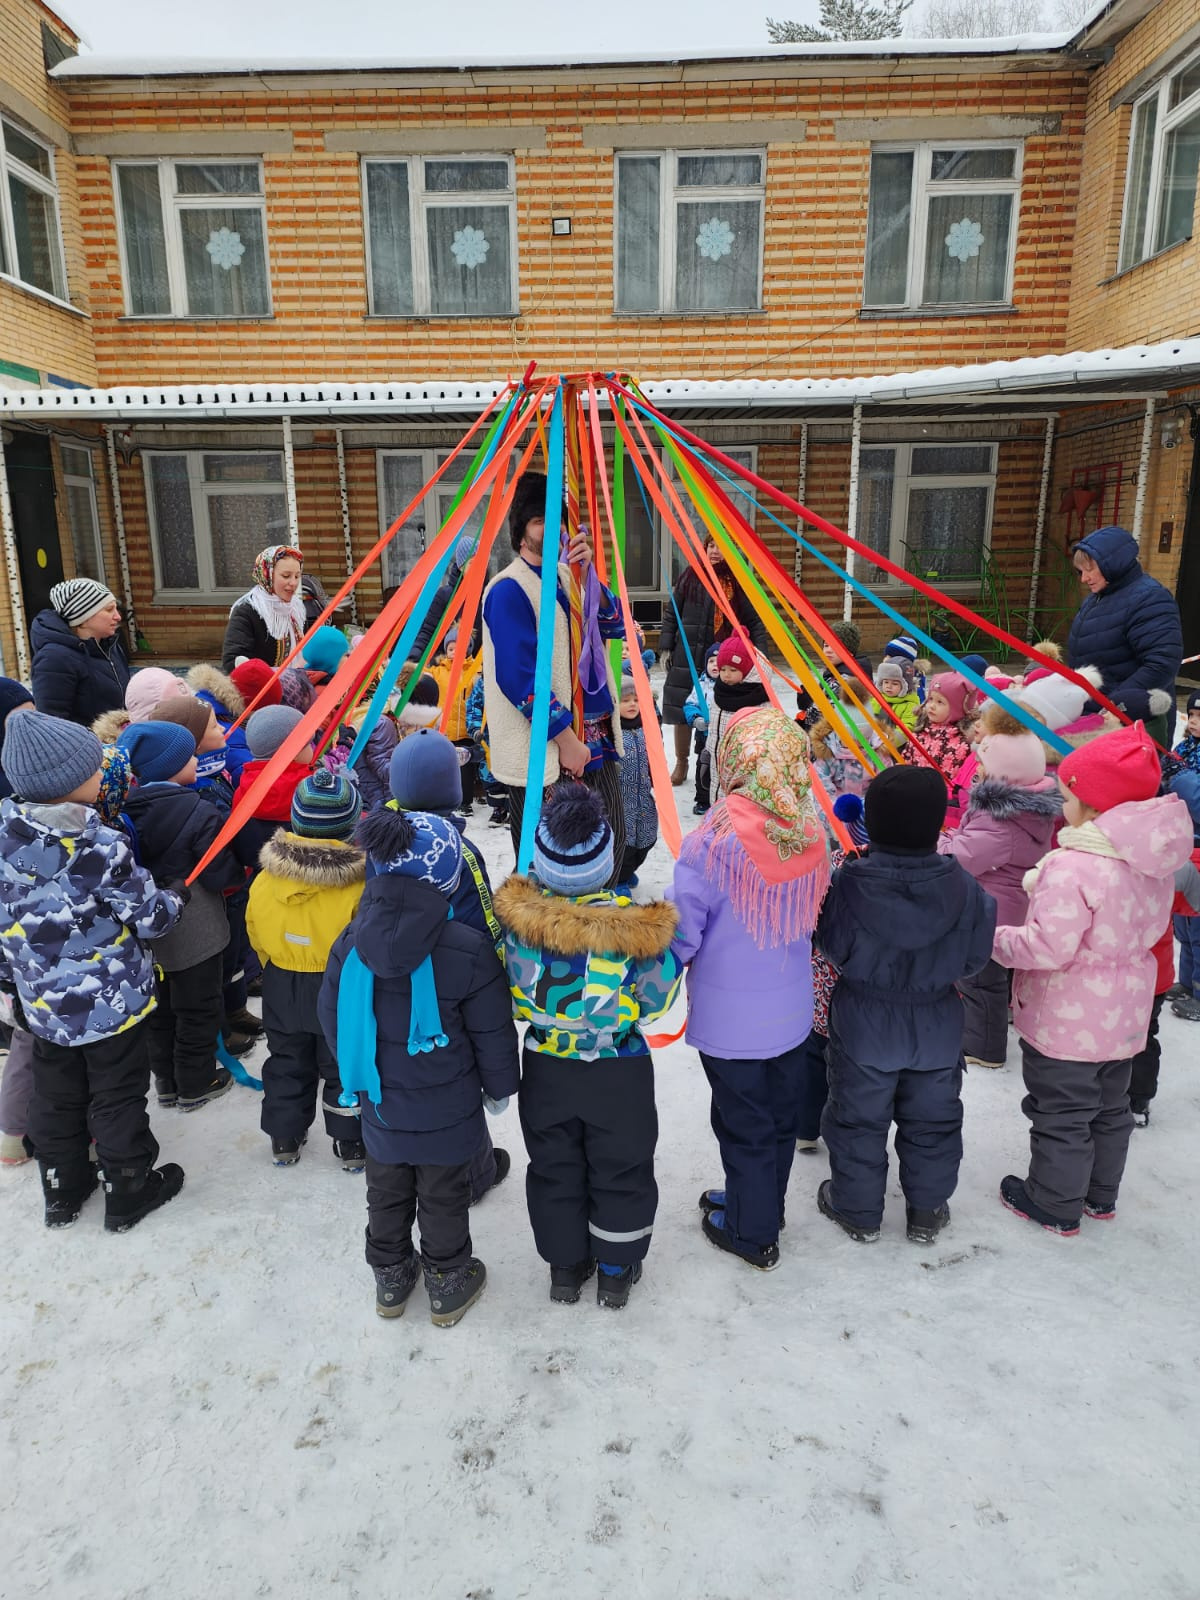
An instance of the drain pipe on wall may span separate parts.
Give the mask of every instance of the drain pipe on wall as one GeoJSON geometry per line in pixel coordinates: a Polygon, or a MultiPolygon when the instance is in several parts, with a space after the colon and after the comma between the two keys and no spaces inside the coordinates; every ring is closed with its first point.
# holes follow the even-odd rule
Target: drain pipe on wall
{"type": "Polygon", "coordinates": [[[134,657],[138,650],[138,632],[135,614],[122,499],[119,480],[117,455],[115,443],[115,426],[110,424],[104,427],[116,539],[125,603],[124,617],[134,657]]]}
{"type": "Polygon", "coordinates": [[[30,662],[29,645],[24,614],[19,559],[7,473],[3,436],[0,432],[0,528],[3,538],[18,670],[17,677],[28,685],[30,674],[30,662]]]}
{"type": "Polygon", "coordinates": [[[1138,546],[1140,555],[1141,536],[1145,506],[1153,426],[1157,400],[1150,398],[1146,402],[1138,469],[1138,476],[1131,532],[1138,546]]]}

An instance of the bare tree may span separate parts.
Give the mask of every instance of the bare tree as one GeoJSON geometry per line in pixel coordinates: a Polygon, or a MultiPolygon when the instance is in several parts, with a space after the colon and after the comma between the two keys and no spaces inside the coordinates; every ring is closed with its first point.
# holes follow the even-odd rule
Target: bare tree
{"type": "Polygon", "coordinates": [[[1053,26],[1046,16],[1054,0],[931,0],[920,24],[923,35],[933,38],[995,38],[1043,31],[1053,26]]]}
{"type": "Polygon", "coordinates": [[[903,29],[903,19],[914,0],[881,0],[877,5],[865,0],[820,0],[820,21],[818,26],[767,18],[767,32],[772,43],[815,42],[830,42],[844,40],[864,40],[898,37],[903,29]]]}

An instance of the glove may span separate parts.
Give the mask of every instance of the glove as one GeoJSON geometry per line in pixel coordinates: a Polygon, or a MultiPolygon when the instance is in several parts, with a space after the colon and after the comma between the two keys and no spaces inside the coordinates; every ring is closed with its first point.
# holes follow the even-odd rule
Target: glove
{"type": "Polygon", "coordinates": [[[494,1100],[485,1093],[483,1097],[484,1108],[491,1116],[499,1116],[506,1110],[509,1104],[509,1096],[505,1096],[499,1100],[494,1100]]]}

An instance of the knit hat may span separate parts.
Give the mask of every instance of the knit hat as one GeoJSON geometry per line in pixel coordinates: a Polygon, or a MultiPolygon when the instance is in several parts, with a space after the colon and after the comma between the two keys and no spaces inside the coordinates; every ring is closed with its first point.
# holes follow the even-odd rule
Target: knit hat
{"type": "Polygon", "coordinates": [[[452,565],[460,572],[464,571],[479,544],[473,535],[464,533],[455,544],[452,560],[452,565]]]}
{"type": "Polygon", "coordinates": [[[1018,695],[1020,703],[1048,728],[1055,731],[1074,722],[1082,715],[1085,704],[1089,697],[1086,691],[1062,676],[1047,669],[1034,669],[1027,675],[1018,695]]]}
{"type": "MultiPolygon", "coordinates": [[[[1196,711],[1200,711],[1200,689],[1191,693],[1188,697],[1186,704],[1186,713],[1189,714],[1196,711]]],[[[1,683],[8,680],[0,680],[1,683]]]]}
{"type": "Polygon", "coordinates": [[[277,752],[287,737],[302,720],[302,714],[297,710],[282,705],[262,708],[255,711],[245,724],[246,741],[254,760],[267,760],[277,752]]]}
{"type": "Polygon", "coordinates": [[[298,784],[293,796],[291,811],[291,831],[301,837],[343,840],[351,839],[362,811],[362,798],[356,786],[344,773],[319,768],[298,784]]]}
{"type": "Polygon", "coordinates": [[[895,681],[906,687],[907,681],[903,668],[898,659],[883,659],[876,668],[873,676],[875,685],[881,688],[886,681],[895,681]]]}
{"type": "Polygon", "coordinates": [[[391,794],[401,809],[439,813],[456,810],[463,804],[462,771],[455,747],[445,735],[433,728],[419,728],[398,743],[389,763],[389,781],[391,794]]]}
{"type": "Polygon", "coordinates": [[[986,775],[1018,786],[1029,787],[1041,781],[1046,773],[1046,747],[1033,731],[1018,734],[991,734],[980,740],[977,749],[979,762],[986,775]]]}
{"type": "Polygon", "coordinates": [[[841,620],[831,623],[828,630],[842,644],[849,655],[857,657],[861,652],[862,648],[861,635],[859,628],[852,622],[841,620]]]}
{"type": "Polygon", "coordinates": [[[602,888],[612,875],[614,864],[613,833],[600,798],[594,791],[578,782],[556,784],[545,800],[534,838],[533,872],[544,887],[564,896],[582,895],[602,888]]]}
{"type": "Polygon", "coordinates": [[[349,647],[349,642],[343,632],[335,627],[326,625],[317,629],[303,647],[303,663],[306,668],[331,676],[336,672],[349,647]]]}
{"type": "Polygon", "coordinates": [[[392,853],[386,860],[371,854],[380,871],[413,878],[431,885],[448,896],[457,888],[462,868],[462,846],[459,831],[452,822],[428,812],[399,812],[387,832],[392,853]]]}
{"type": "Polygon", "coordinates": [[[1085,806],[1103,812],[1125,803],[1147,800],[1157,795],[1161,781],[1161,771],[1155,746],[1140,721],[1104,734],[1075,750],[1061,762],[1058,773],[1060,783],[1085,806]]]}
{"type": "Polygon", "coordinates": [[[311,681],[304,670],[295,667],[291,667],[282,671],[279,678],[279,702],[282,707],[291,708],[300,713],[306,712],[312,705],[316,698],[316,691],[311,681]]]}
{"type": "Polygon", "coordinates": [[[908,662],[915,662],[919,652],[916,641],[909,635],[901,635],[888,642],[885,648],[885,655],[902,658],[908,662]]]}
{"type": "Polygon", "coordinates": [[[128,755],[134,775],[140,785],[169,781],[185,768],[196,752],[196,741],[187,729],[173,722],[133,722],[121,732],[117,744],[128,755]]]}
{"type": "Polygon", "coordinates": [[[939,693],[949,704],[949,720],[954,723],[962,721],[974,707],[975,692],[965,679],[953,672],[945,672],[934,675],[928,682],[928,693],[939,693]]]}
{"type": "Polygon", "coordinates": [[[874,777],[864,793],[864,819],[871,844],[881,849],[916,854],[929,854],[936,851],[938,835],[945,817],[948,799],[946,783],[934,768],[901,765],[888,768],[874,777]]]}
{"type": "Polygon", "coordinates": [[[837,796],[833,803],[834,814],[843,822],[852,843],[857,849],[863,849],[870,843],[864,819],[864,805],[861,797],[852,793],[844,793],[837,796]]]}
{"type": "Polygon", "coordinates": [[[978,676],[983,677],[987,675],[989,665],[985,657],[977,653],[972,653],[961,656],[960,660],[962,665],[975,672],[978,676]]]}
{"type": "Polygon", "coordinates": [[[53,609],[68,626],[76,627],[115,600],[114,594],[103,584],[87,577],[77,577],[54,585],[50,591],[50,602],[53,609]]]}
{"type": "Polygon", "coordinates": [[[176,695],[162,701],[151,710],[147,719],[152,722],[170,722],[187,729],[198,747],[208,730],[213,713],[208,703],[191,694],[185,696],[176,695]]]}
{"type": "Polygon", "coordinates": [[[252,658],[235,667],[229,675],[231,680],[248,705],[252,703],[264,687],[268,686],[256,709],[279,705],[281,697],[280,683],[275,676],[275,669],[257,658],[252,658]]]}
{"type": "Polygon", "coordinates": [[[164,669],[150,667],[134,672],[130,678],[125,693],[125,706],[134,721],[142,720],[163,700],[178,696],[191,696],[193,691],[184,679],[164,669]]]}
{"type": "Polygon", "coordinates": [[[23,684],[16,680],[0,676],[0,730],[4,727],[11,712],[23,705],[34,705],[34,697],[31,691],[23,684]]]}
{"type": "Polygon", "coordinates": [[[71,793],[100,771],[102,764],[102,748],[99,740],[90,730],[73,723],[35,711],[28,711],[9,719],[6,726],[0,762],[15,794],[28,801],[36,803],[58,800],[71,793]]]}
{"type": "Polygon", "coordinates": [[[744,638],[739,634],[733,633],[721,643],[718,652],[718,671],[731,666],[746,675],[754,666],[754,656],[744,638]]]}

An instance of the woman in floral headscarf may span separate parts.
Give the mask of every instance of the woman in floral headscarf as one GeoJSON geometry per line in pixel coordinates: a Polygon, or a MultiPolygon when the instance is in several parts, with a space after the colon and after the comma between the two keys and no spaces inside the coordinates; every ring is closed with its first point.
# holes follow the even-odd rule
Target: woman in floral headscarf
{"type": "Polygon", "coordinates": [[[674,953],[689,964],[687,1042],[698,1050],[712,1090],[711,1120],[725,1171],[724,1185],[701,1194],[702,1228],[711,1243],[762,1270],[774,1269],[804,1090],[805,1042],[812,1028],[811,936],[831,876],[825,838],[810,791],[808,736],[780,710],[764,707],[741,712],[729,721],[715,756],[723,797],[683,844],[671,893],[680,915],[674,953]]]}
{"type": "Polygon", "coordinates": [[[299,550],[286,545],[274,545],[260,552],[254,563],[254,586],[231,607],[223,648],[221,668],[227,674],[246,660],[257,659],[277,668],[299,642],[307,627],[301,583],[303,557],[299,550]]]}

